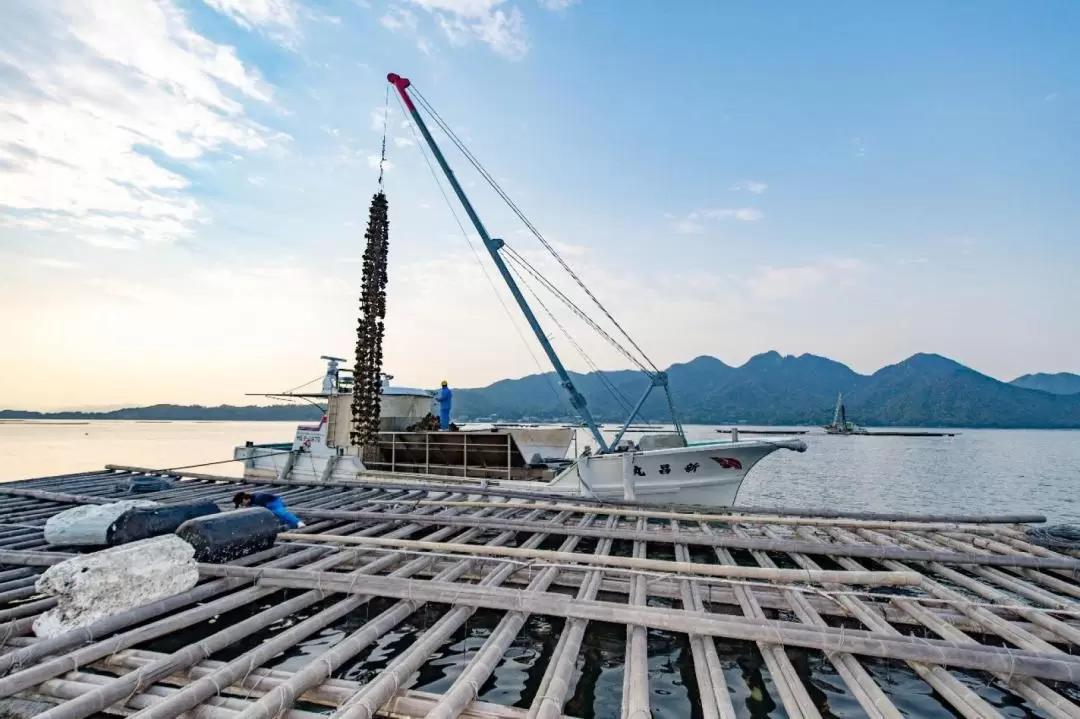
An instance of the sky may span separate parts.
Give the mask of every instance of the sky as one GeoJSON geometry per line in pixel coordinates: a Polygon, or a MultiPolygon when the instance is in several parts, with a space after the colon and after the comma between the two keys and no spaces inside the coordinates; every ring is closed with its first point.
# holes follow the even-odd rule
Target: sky
{"type": "MultiPolygon", "coordinates": [[[[384,369],[406,386],[477,386],[550,369],[474,231],[431,170],[416,131],[384,80],[390,71],[407,77],[649,359],[659,367],[707,354],[736,365],[763,351],[823,354],[866,374],[918,352],[937,352],[1003,380],[1032,371],[1080,371],[1080,5],[1072,0],[782,3],[737,1],[549,0],[5,0],[0,12],[0,407],[41,409],[157,403],[243,403],[248,393],[281,392],[322,374],[320,355],[353,355],[365,228],[386,132],[385,186],[392,222],[384,369]]],[[[434,133],[486,226],[614,337],[613,325],[437,128],[434,133]]],[[[523,291],[570,369],[629,367],[631,363],[529,274],[523,291]]]]}

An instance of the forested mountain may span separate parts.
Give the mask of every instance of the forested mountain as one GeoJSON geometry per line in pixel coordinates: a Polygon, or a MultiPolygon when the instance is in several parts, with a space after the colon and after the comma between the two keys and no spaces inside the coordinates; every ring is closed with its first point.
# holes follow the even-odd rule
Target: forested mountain
{"type": "MultiPolygon", "coordinates": [[[[836,361],[809,354],[797,356],[768,352],[755,356],[738,368],[706,355],[668,368],[670,384],[682,422],[712,424],[736,423],[821,425],[831,420],[838,393],[843,393],[849,419],[861,425],[1028,428],[1080,428],[1080,393],[1066,395],[1067,377],[1080,381],[1077,375],[1028,375],[1006,384],[939,355],[919,354],[865,376],[836,361]],[[1054,384],[1028,387],[1050,377],[1054,384]]],[[[455,389],[453,412],[457,420],[567,420],[575,417],[553,373],[500,381],[480,389],[455,389]]],[[[8,410],[0,412],[0,419],[264,420],[301,421],[319,418],[319,409],[305,405],[218,407],[160,405],[103,412],[44,413],[8,410]]],[[[602,373],[573,374],[574,381],[599,421],[622,422],[647,387],[647,378],[637,371],[622,370],[602,373]]],[[[668,421],[670,416],[662,392],[654,392],[644,406],[640,421],[668,421]]]]}
{"type": "Polygon", "coordinates": [[[1050,374],[1044,373],[1026,374],[1011,381],[1012,385],[1029,389],[1034,389],[1055,394],[1080,394],[1080,375],[1064,372],[1050,374]]]}

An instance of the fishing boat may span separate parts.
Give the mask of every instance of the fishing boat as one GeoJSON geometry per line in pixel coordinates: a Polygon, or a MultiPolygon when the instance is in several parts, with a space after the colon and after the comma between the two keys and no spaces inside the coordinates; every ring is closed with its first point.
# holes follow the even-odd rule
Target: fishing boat
{"type": "Polygon", "coordinates": [[[843,403],[842,394],[838,394],[837,404],[836,405],[832,422],[822,427],[825,429],[826,434],[839,435],[866,435],[870,433],[867,430],[846,419],[846,409],[843,403]]]}
{"type": "Polygon", "coordinates": [[[246,475],[284,479],[297,474],[327,481],[379,475],[399,482],[408,477],[438,477],[464,483],[476,482],[541,493],[666,505],[731,506],[746,476],[760,460],[780,449],[804,452],[807,444],[796,438],[688,441],[677,412],[666,373],[660,370],[631,338],[477,160],[406,78],[390,73],[388,79],[472,225],[552,367],[569,404],[581,419],[591,444],[573,458],[544,456],[557,446],[536,434],[570,429],[494,425],[484,430],[432,431],[379,431],[377,440],[361,446],[354,430],[348,393],[327,393],[327,411],[318,425],[299,428],[291,445],[245,445],[235,449],[235,458],[244,462],[246,475]],[[548,280],[503,240],[491,236],[452,170],[413,97],[433,120],[587,295],[614,329],[607,331],[557,289],[546,286],[643,372],[644,390],[623,424],[614,432],[604,433],[541,325],[514,275],[524,271],[543,285],[548,280]],[[644,434],[635,442],[626,436],[654,390],[664,394],[673,430],[644,434]]]}
{"type": "MultiPolygon", "coordinates": [[[[393,376],[383,372],[380,396],[380,439],[389,442],[390,454],[388,471],[419,472],[434,474],[460,474],[461,463],[446,455],[455,443],[460,443],[464,454],[469,439],[457,436],[470,432],[474,463],[498,444],[510,445],[509,472],[494,471],[491,461],[476,466],[479,476],[537,474],[528,470],[567,462],[567,455],[574,438],[575,427],[567,426],[500,424],[465,428],[451,432],[434,432],[426,428],[432,420],[433,391],[392,385],[393,376]],[[422,468],[409,451],[421,440],[425,445],[425,460],[422,468]],[[436,456],[431,458],[431,434],[435,437],[436,456]]],[[[350,412],[354,379],[351,370],[341,367],[342,358],[323,355],[327,363],[320,390],[309,392],[256,393],[251,396],[312,402],[324,412],[318,424],[300,424],[292,442],[237,447],[233,456],[246,462],[249,476],[279,476],[289,461],[282,456],[292,453],[305,454],[305,461],[297,466],[294,459],[289,470],[291,476],[329,480],[337,474],[347,476],[362,473],[368,468],[357,457],[347,456],[337,450],[351,444],[350,412]]],[[[506,456],[506,449],[500,445],[500,460],[506,456]]]]}

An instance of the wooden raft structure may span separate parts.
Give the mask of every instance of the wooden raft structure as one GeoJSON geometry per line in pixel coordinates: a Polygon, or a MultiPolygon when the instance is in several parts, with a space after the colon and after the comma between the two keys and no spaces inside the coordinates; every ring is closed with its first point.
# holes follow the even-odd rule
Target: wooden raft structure
{"type": "Polygon", "coordinates": [[[913,516],[797,510],[668,511],[571,499],[530,498],[491,490],[375,481],[325,484],[108,469],[0,484],[0,700],[10,713],[26,703],[43,719],[74,719],[108,714],[160,719],[185,716],[215,719],[418,717],[484,719],[552,719],[595,712],[572,698],[592,694],[580,663],[596,633],[614,628],[623,643],[621,707],[605,709],[628,719],[652,717],[658,697],[652,684],[657,643],[678,645],[690,660],[682,674],[695,714],[710,719],[746,715],[748,699],[728,684],[732,649],[759,657],[763,689],[788,717],[929,715],[906,706],[890,675],[926,684],[920,694],[942,716],[997,717],[1018,707],[1031,716],[1080,717],[1080,588],[1078,555],[1031,544],[1022,523],[1044,521],[1038,516],[969,517],[913,516]],[[194,589],[54,638],[35,639],[31,624],[55,600],[35,594],[37,573],[70,555],[47,547],[41,530],[48,517],[72,506],[136,498],[165,502],[211,498],[227,509],[236,490],[255,489],[277,493],[308,526],[281,534],[274,548],[227,565],[199,565],[202,578],[194,589]],[[532,666],[514,707],[482,700],[530,617],[550,619],[558,638],[532,666]],[[412,691],[409,684],[482,614],[492,627],[463,659],[441,693],[412,691]],[[359,681],[346,673],[407,620],[432,611],[411,642],[359,681]],[[276,668],[279,659],[330,628],[339,630],[290,671],[276,668]],[[174,483],[164,491],[128,495],[127,481],[167,477],[174,483]],[[809,665],[837,680],[834,694],[824,693],[809,665]],[[843,713],[827,703],[839,690],[854,709],[843,713]]]}

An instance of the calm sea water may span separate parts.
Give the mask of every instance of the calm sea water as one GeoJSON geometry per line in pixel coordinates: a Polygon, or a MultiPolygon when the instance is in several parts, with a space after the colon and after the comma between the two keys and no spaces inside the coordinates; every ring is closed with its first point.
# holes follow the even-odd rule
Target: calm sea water
{"type": "MultiPolygon", "coordinates": [[[[923,438],[804,435],[810,449],[802,454],[781,450],[762,461],[750,474],[741,491],[740,504],[884,511],[990,513],[1026,511],[1041,512],[1054,522],[1080,522],[1080,431],[961,430],[956,437],[923,438]]],[[[233,447],[249,440],[258,442],[291,441],[297,424],[290,422],[151,422],[105,421],[79,424],[52,424],[41,422],[0,422],[0,481],[98,469],[113,464],[161,468],[219,462],[231,458],[233,447]]],[[[690,426],[686,432],[693,441],[721,437],[714,427],[690,426]]],[[[239,476],[240,464],[228,462],[205,467],[206,472],[239,476]]],[[[589,442],[584,433],[579,438],[580,448],[589,442]]]]}
{"type": "MultiPolygon", "coordinates": [[[[807,453],[778,452],[763,461],[745,482],[739,501],[746,504],[888,511],[981,513],[1029,511],[1045,513],[1052,522],[1080,522],[1080,432],[969,430],[951,438],[841,437],[806,435],[807,453]]],[[[97,469],[109,463],[163,468],[215,462],[230,458],[234,446],[248,440],[259,442],[286,441],[294,435],[295,423],[95,422],[82,424],[0,423],[0,481],[97,469]]],[[[565,713],[587,719],[616,719],[620,713],[626,633],[623,627],[593,622],[578,657],[578,681],[565,713]]],[[[481,700],[528,708],[563,627],[561,620],[531,617],[489,680],[480,689],[481,700]]],[[[689,647],[685,637],[651,630],[648,635],[650,700],[654,718],[701,717],[689,647]]],[[[740,717],[786,717],[759,651],[751,643],[719,640],[716,644],[733,702],[740,717]]],[[[407,683],[408,688],[441,693],[451,686],[498,624],[500,613],[479,611],[407,683]]],[[[903,664],[866,658],[862,663],[906,717],[955,717],[937,694],[903,664]]],[[[789,648],[788,653],[823,717],[865,716],[829,661],[819,652],[789,648]]],[[[371,679],[441,616],[446,608],[429,604],[337,671],[336,676],[363,682],[371,679]]],[[[334,645],[390,605],[389,600],[376,600],[274,659],[266,666],[294,671],[334,645]]],[[[209,623],[148,645],[158,651],[172,651],[292,596],[284,591],[209,623]]],[[[953,672],[958,678],[1007,717],[1042,716],[981,674],[953,672]]],[[[296,615],[268,627],[213,658],[227,661],[299,621],[296,615]]],[[[237,475],[241,469],[235,462],[209,466],[201,471],[237,475]]],[[[689,427],[691,440],[716,438],[714,427],[689,427]]],[[[326,606],[325,602],[308,608],[298,618],[308,617],[326,606]]],[[[613,548],[624,555],[630,547],[613,548]]]]}

